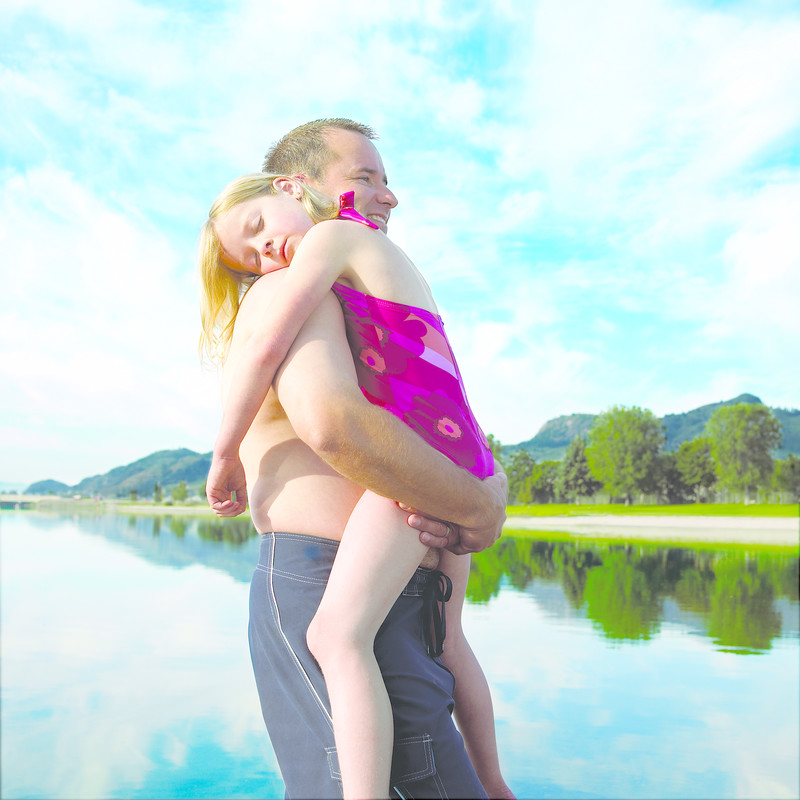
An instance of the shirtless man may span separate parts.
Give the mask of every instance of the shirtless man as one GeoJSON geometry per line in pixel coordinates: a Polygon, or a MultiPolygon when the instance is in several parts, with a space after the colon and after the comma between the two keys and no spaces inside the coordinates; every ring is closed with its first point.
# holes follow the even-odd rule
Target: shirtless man
{"type": "MultiPolygon", "coordinates": [[[[251,585],[250,645],[264,717],[289,797],[341,797],[329,705],[324,680],[305,643],[305,631],[320,601],[344,526],[365,486],[452,525],[413,514],[408,519],[424,543],[462,553],[480,550],[497,540],[505,517],[505,475],[479,481],[433,449],[398,419],[367,401],[359,390],[338,301],[331,293],[299,334],[239,451],[247,476],[252,518],[262,537],[261,557],[251,585]]],[[[400,796],[481,797],[485,795],[451,717],[454,689],[452,677],[440,661],[427,655],[419,623],[427,572],[419,570],[395,605],[376,638],[375,650],[392,702],[396,733],[391,785],[400,796]]],[[[381,158],[369,139],[370,130],[346,120],[328,120],[299,127],[273,147],[263,165],[268,172],[293,175],[333,197],[354,189],[356,209],[385,230],[396,198],[388,188],[381,158]]],[[[249,291],[239,311],[223,376],[223,395],[254,324],[282,276],[280,271],[263,276],[249,291]]],[[[456,715],[487,790],[498,797],[499,766],[492,763],[492,746],[471,733],[472,721],[489,712],[456,695],[456,715]]],[[[432,548],[422,566],[435,567],[439,558],[432,548]]]]}

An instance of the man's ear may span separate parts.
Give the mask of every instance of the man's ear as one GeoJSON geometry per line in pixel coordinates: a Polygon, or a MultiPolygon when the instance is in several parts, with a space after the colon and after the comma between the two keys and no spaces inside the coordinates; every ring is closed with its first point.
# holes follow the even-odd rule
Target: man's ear
{"type": "Polygon", "coordinates": [[[300,199],[302,196],[302,188],[299,181],[293,177],[278,177],[273,180],[273,185],[279,192],[283,192],[288,194],[296,199],[300,199]]]}
{"type": "Polygon", "coordinates": [[[295,180],[300,183],[307,184],[308,182],[308,176],[304,173],[297,173],[290,176],[295,180]]]}

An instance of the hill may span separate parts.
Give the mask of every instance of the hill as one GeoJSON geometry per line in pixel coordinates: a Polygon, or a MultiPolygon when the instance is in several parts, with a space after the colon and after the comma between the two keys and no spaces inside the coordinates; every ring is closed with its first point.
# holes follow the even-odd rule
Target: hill
{"type": "Polygon", "coordinates": [[[74,486],[69,487],[56,481],[42,481],[33,484],[26,489],[26,493],[67,495],[78,494],[85,496],[128,497],[133,490],[142,496],[151,496],[157,481],[168,494],[170,488],[184,481],[188,484],[204,483],[211,461],[211,453],[201,454],[184,448],[172,450],[159,451],[127,465],[115,468],[104,474],[86,478],[74,486]]]}
{"type": "MultiPolygon", "coordinates": [[[[547,421],[532,439],[515,445],[503,446],[503,455],[507,456],[518,450],[525,450],[538,461],[551,460],[561,460],[571,440],[577,435],[585,435],[591,428],[597,415],[589,414],[572,414],[547,421]]],[[[742,394],[730,400],[710,404],[679,414],[667,414],[662,419],[666,435],[665,450],[670,451],[677,449],[682,442],[690,440],[701,434],[714,411],[721,407],[743,403],[758,404],[762,402],[756,395],[742,394]]],[[[791,454],[800,455],[800,410],[772,408],[773,413],[782,426],[782,446],[775,454],[779,459],[791,454]]]]}
{"type": "Polygon", "coordinates": [[[24,490],[23,494],[48,495],[46,494],[62,495],[70,492],[70,488],[67,484],[51,479],[35,482],[29,486],[24,490]]]}
{"type": "Polygon", "coordinates": [[[596,415],[579,413],[558,417],[550,420],[544,424],[533,438],[524,442],[514,445],[503,446],[502,453],[504,457],[518,450],[524,450],[531,454],[537,461],[554,460],[561,460],[569,444],[575,436],[584,435],[588,432],[594,423],[596,415]]]}
{"type": "MultiPolygon", "coordinates": [[[[159,483],[168,495],[171,488],[183,481],[190,485],[200,485],[205,481],[210,465],[211,453],[201,454],[185,449],[159,451],[127,465],[115,468],[104,474],[90,477],[71,487],[57,481],[40,481],[29,486],[24,493],[113,497],[128,497],[133,490],[143,497],[152,496],[155,483],[159,483]]],[[[546,422],[532,439],[513,445],[503,446],[503,455],[507,456],[518,450],[526,450],[538,461],[562,459],[567,447],[576,435],[585,435],[593,425],[597,415],[577,413],[554,418],[546,422]]],[[[663,418],[666,434],[666,450],[674,450],[684,441],[689,440],[700,434],[712,413],[721,406],[743,403],[761,403],[760,398],[750,394],[744,394],[730,400],[703,406],[681,414],[668,414],[663,418]]],[[[800,456],[800,410],[772,408],[773,413],[783,426],[783,446],[774,454],[781,459],[790,453],[800,456]]]]}

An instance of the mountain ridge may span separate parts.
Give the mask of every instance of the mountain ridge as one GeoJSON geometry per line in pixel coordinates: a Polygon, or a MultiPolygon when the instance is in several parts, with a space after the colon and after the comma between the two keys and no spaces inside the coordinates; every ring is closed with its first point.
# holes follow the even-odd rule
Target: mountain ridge
{"type": "MultiPolygon", "coordinates": [[[[117,467],[104,474],[88,477],[73,486],[52,480],[37,481],[24,490],[26,494],[41,494],[122,497],[134,492],[144,496],[152,495],[155,484],[159,483],[165,493],[182,481],[201,487],[206,478],[211,461],[211,452],[200,453],[184,448],[170,450],[161,450],[129,464],[117,467]]],[[[575,413],[557,417],[547,421],[532,438],[514,445],[503,446],[503,456],[525,449],[536,461],[561,460],[570,442],[577,435],[585,435],[592,426],[598,414],[575,413]]],[[[719,407],[741,403],[762,403],[757,396],[746,393],[729,400],[709,404],[678,414],[668,414],[661,418],[666,434],[665,450],[670,451],[701,433],[712,413],[719,407]]],[[[770,408],[782,426],[783,440],[781,448],[774,454],[781,459],[790,453],[800,456],[800,409],[770,408]]]]}
{"type": "MultiPolygon", "coordinates": [[[[563,457],[570,442],[575,435],[586,435],[599,414],[571,414],[558,417],[547,421],[532,438],[515,445],[503,446],[503,456],[524,449],[537,461],[559,460],[563,457]]],[[[749,393],[744,393],[730,400],[707,404],[683,413],[664,415],[661,419],[665,429],[665,451],[675,451],[682,442],[690,440],[701,434],[709,418],[717,408],[741,403],[762,404],[761,398],[749,393]]],[[[783,436],[782,446],[774,453],[779,459],[789,454],[800,455],[800,410],[792,409],[770,408],[781,424],[783,436]]]]}

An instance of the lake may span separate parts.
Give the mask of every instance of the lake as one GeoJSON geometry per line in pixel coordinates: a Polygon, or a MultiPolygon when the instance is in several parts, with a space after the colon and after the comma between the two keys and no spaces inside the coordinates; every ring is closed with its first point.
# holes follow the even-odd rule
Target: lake
{"type": "MultiPolygon", "coordinates": [[[[798,798],[800,612],[797,554],[753,549],[701,549],[543,541],[510,536],[474,559],[464,626],[492,687],[501,759],[507,781],[519,798],[798,798]]],[[[283,788],[262,722],[247,649],[247,594],[259,544],[247,521],[207,518],[110,515],[50,516],[33,512],[0,513],[2,750],[0,789],[3,798],[208,798],[283,797],[283,788]]]]}

